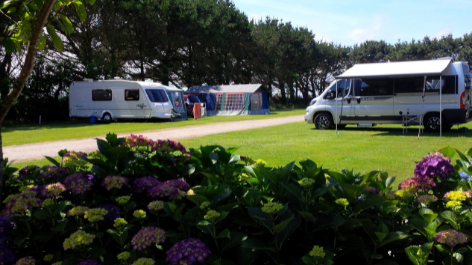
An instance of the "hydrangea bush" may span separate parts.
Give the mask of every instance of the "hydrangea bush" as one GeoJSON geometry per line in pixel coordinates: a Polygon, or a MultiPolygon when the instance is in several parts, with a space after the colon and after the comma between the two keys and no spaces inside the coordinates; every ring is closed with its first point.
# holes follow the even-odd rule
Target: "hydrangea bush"
{"type": "Polygon", "coordinates": [[[412,170],[412,177],[393,187],[395,178],[378,171],[361,174],[346,170],[337,172],[322,168],[310,160],[292,162],[282,167],[272,168],[263,160],[240,156],[235,153],[237,149],[218,146],[207,146],[188,150],[178,142],[167,140],[155,141],[135,134],[122,139],[111,133],[104,140],[97,140],[98,151],[88,154],[64,150],[59,152],[60,161],[48,158],[53,165],[40,168],[33,165],[17,170],[5,165],[5,177],[0,220],[0,264],[137,264],[401,264],[472,264],[472,246],[468,237],[472,235],[472,178],[472,148],[466,155],[448,147],[424,156],[412,170]]]}

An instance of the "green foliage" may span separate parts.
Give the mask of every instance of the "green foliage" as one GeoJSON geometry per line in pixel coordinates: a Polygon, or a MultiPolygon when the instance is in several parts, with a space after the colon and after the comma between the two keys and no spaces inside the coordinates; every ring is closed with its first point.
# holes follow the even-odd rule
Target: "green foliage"
{"type": "Polygon", "coordinates": [[[6,247],[18,253],[17,259],[26,256],[41,260],[45,254],[53,253],[53,262],[61,261],[66,264],[74,264],[91,258],[106,264],[120,264],[117,255],[125,251],[129,252],[128,264],[142,258],[150,258],[161,264],[171,257],[165,253],[186,239],[196,238],[204,244],[194,251],[209,251],[204,258],[206,264],[346,264],[350,263],[375,264],[468,264],[472,256],[469,243],[463,240],[469,235],[472,224],[470,183],[467,175],[454,170],[468,169],[471,151],[463,154],[448,148],[440,149],[446,156],[435,153],[424,158],[416,167],[434,167],[439,158],[442,166],[432,171],[426,168],[423,172],[437,172],[427,176],[435,185],[416,187],[407,180],[398,191],[392,190],[393,179],[385,172],[377,171],[361,174],[351,170],[333,171],[319,167],[313,160],[306,160],[271,169],[263,160],[237,155],[237,149],[218,146],[205,146],[187,151],[181,144],[171,141],[152,141],[141,136],[122,138],[110,133],[105,140],[96,140],[100,151],[89,154],[64,150],[59,151],[61,161],[49,158],[54,165],[41,168],[34,166],[25,167],[13,175],[16,169],[5,166],[7,176],[2,215],[8,214],[7,221],[15,223],[15,230],[3,229],[7,236],[6,247]],[[165,242],[149,236],[149,242],[140,237],[141,229],[158,229],[165,230],[165,242]],[[80,230],[85,239],[70,249],[74,239],[71,235],[80,230]],[[452,169],[446,179],[440,179],[434,174],[446,168],[452,169]],[[455,169],[449,164],[448,158],[458,156],[455,169]],[[448,207],[449,201],[460,201],[460,206],[448,207]],[[84,177],[82,184],[73,186],[79,176],[84,177]],[[446,233],[458,233],[455,239],[448,238],[446,233]],[[96,208],[106,209],[103,221],[97,221],[104,212],[96,208]]]}

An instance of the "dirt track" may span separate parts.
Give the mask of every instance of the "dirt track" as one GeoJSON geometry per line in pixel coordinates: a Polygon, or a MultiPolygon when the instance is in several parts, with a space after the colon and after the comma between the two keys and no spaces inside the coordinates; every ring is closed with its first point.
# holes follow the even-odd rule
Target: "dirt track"
{"type": "MultiPolygon", "coordinates": [[[[127,134],[123,134],[117,135],[123,137],[132,134],[139,134],[154,140],[163,139],[177,140],[182,139],[222,133],[266,127],[284,124],[288,123],[303,122],[304,120],[303,116],[289,116],[289,117],[255,120],[219,123],[195,126],[190,126],[177,128],[157,130],[141,132],[135,132],[127,134]]],[[[96,137],[80,139],[46,142],[33,144],[17,145],[3,147],[3,155],[11,161],[14,160],[18,162],[44,158],[44,156],[57,156],[59,150],[63,149],[86,152],[97,150],[96,141],[96,137]]]]}

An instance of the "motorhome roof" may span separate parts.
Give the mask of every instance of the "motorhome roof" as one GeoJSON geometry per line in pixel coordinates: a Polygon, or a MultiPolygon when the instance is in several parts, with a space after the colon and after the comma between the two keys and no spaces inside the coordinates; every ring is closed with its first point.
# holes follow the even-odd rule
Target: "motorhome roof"
{"type": "Polygon", "coordinates": [[[335,77],[337,79],[364,78],[386,77],[391,76],[413,76],[430,75],[453,74],[450,71],[451,60],[442,60],[406,61],[408,62],[393,62],[375,63],[357,64],[340,75],[335,77]]]}

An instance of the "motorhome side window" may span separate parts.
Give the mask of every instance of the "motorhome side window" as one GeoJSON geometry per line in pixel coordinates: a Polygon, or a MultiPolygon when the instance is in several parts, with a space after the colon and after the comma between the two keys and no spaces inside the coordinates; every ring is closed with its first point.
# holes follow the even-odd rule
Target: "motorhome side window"
{"type": "Polygon", "coordinates": [[[93,90],[92,91],[92,101],[111,101],[112,99],[112,90],[110,89],[95,89],[93,90]]]}
{"type": "Polygon", "coordinates": [[[125,89],[125,100],[131,100],[136,101],[134,100],[139,100],[139,89],[125,89]]]}
{"type": "MultiPolygon", "coordinates": [[[[351,80],[341,80],[337,82],[337,98],[342,98],[344,94],[344,96],[348,96],[350,91],[350,88],[351,80]]],[[[336,94],[336,84],[330,88],[331,92],[333,92],[335,96],[336,94]]],[[[330,94],[329,92],[327,95],[330,94]]]]}
{"type": "Polygon", "coordinates": [[[151,102],[160,103],[168,102],[169,100],[167,95],[165,91],[161,89],[146,89],[146,94],[147,94],[149,99],[151,102]]]}
{"type": "Polygon", "coordinates": [[[354,83],[354,96],[388,96],[393,95],[393,80],[390,78],[369,78],[367,79],[356,79],[354,83]]]}
{"type": "Polygon", "coordinates": [[[457,94],[458,90],[458,85],[457,87],[458,81],[458,77],[456,76],[427,76],[426,80],[426,84],[425,91],[428,92],[438,92],[439,94],[440,88],[441,86],[442,88],[442,94],[457,94]]]}

